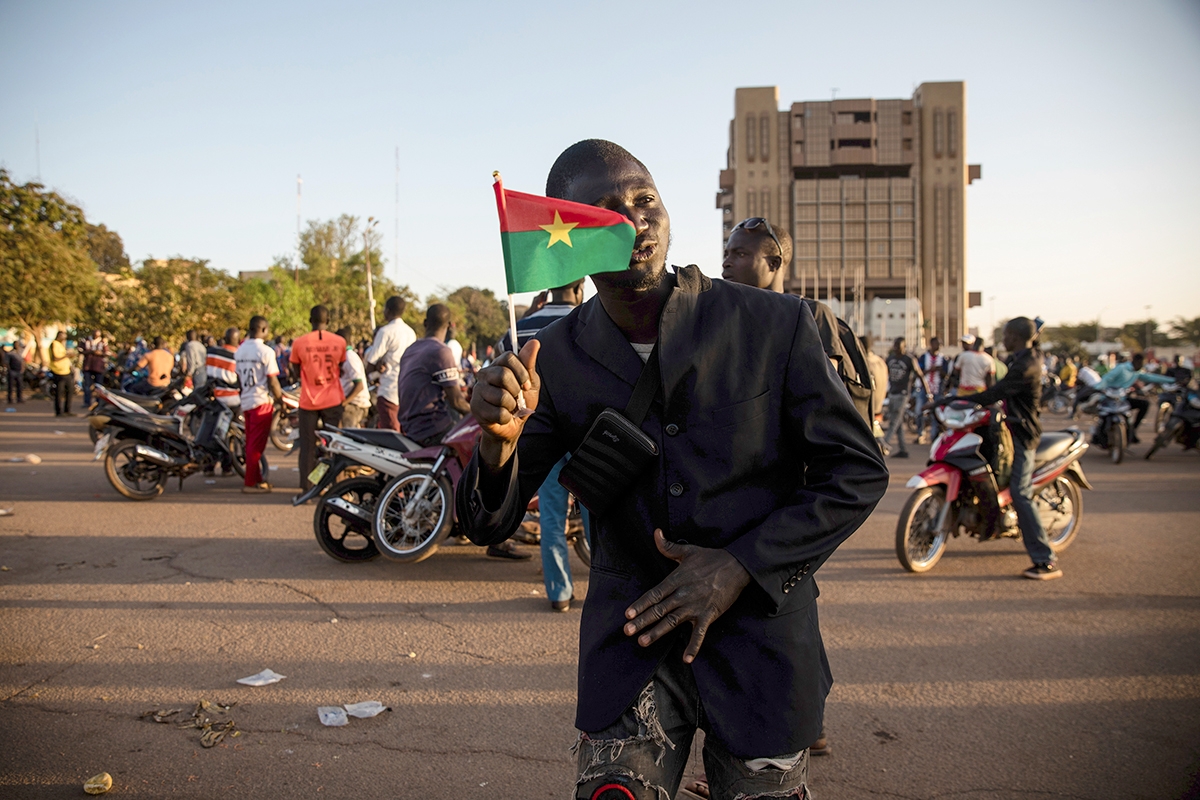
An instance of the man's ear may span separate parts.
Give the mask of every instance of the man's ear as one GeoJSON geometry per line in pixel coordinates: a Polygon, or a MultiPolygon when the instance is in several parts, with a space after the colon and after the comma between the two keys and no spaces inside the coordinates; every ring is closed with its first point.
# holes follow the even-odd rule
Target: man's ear
{"type": "Polygon", "coordinates": [[[782,265],[782,259],[778,256],[769,256],[766,260],[771,271],[774,272],[778,271],[782,265]]]}

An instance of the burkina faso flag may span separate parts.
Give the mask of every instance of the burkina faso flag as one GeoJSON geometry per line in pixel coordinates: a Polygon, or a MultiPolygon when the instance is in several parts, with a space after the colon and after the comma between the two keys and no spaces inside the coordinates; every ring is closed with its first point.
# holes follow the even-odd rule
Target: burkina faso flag
{"type": "Polygon", "coordinates": [[[497,174],[494,185],[499,213],[502,245],[509,293],[536,291],[563,286],[591,274],[626,270],[629,266],[636,235],[633,225],[627,218],[617,212],[577,203],[506,190],[497,174]]]}

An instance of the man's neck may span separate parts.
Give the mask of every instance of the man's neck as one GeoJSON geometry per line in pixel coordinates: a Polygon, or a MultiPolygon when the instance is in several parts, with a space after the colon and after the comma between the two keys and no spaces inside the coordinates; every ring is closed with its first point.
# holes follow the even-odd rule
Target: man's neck
{"type": "Polygon", "coordinates": [[[433,339],[443,343],[445,343],[446,336],[449,329],[444,327],[436,330],[427,330],[426,333],[425,338],[429,339],[433,339]]]}
{"type": "Polygon", "coordinates": [[[617,327],[630,342],[647,343],[655,341],[658,335],[658,322],[663,309],[673,290],[673,286],[668,274],[664,271],[657,285],[647,290],[639,290],[612,286],[597,280],[597,294],[604,309],[617,327]]]}

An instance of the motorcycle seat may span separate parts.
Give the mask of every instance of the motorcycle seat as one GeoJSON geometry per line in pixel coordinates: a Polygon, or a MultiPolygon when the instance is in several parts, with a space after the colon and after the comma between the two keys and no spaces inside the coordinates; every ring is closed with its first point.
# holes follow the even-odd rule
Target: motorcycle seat
{"type": "Polygon", "coordinates": [[[140,406],[149,409],[158,407],[161,403],[161,400],[165,393],[165,389],[159,389],[149,394],[139,394],[127,392],[119,390],[108,390],[113,394],[140,406]]]}
{"type": "Polygon", "coordinates": [[[1054,460],[1068,451],[1081,435],[1076,431],[1059,431],[1055,432],[1046,432],[1042,434],[1035,454],[1035,463],[1039,464],[1054,460]]]}
{"type": "Polygon", "coordinates": [[[402,452],[408,452],[421,449],[421,445],[397,432],[384,429],[352,428],[340,429],[342,433],[357,441],[402,452]]]}

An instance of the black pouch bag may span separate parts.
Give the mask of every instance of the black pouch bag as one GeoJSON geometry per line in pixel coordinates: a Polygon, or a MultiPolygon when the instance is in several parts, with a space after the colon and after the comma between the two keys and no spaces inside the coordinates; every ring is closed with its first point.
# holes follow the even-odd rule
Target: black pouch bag
{"type": "Polygon", "coordinates": [[[597,417],[582,441],[560,473],[558,481],[580,501],[592,514],[600,515],[639,477],[646,467],[658,454],[657,444],[639,428],[659,387],[660,375],[656,344],[643,368],[624,414],[610,407],[603,410],[597,417]]]}

